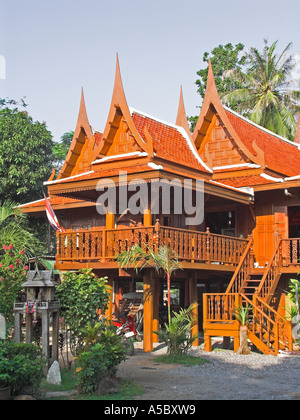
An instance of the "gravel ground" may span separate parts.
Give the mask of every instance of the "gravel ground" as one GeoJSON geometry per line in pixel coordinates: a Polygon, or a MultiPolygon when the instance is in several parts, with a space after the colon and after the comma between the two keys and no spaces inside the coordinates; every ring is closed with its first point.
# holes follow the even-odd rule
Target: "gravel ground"
{"type": "Polygon", "coordinates": [[[216,350],[210,353],[204,352],[201,348],[193,348],[191,354],[205,359],[210,362],[203,365],[188,367],[177,365],[166,365],[158,364],[155,360],[156,356],[165,353],[165,348],[158,347],[151,353],[143,353],[140,347],[140,343],[137,343],[136,355],[130,358],[120,366],[118,376],[124,378],[129,379],[143,386],[146,391],[144,395],[135,398],[141,400],[294,400],[300,400],[300,357],[281,355],[277,357],[263,355],[253,352],[248,356],[237,355],[229,350],[216,350]]]}

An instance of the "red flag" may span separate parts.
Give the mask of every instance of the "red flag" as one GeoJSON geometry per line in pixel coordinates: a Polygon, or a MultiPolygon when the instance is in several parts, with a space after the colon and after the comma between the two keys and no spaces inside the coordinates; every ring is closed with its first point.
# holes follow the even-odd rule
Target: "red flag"
{"type": "Polygon", "coordinates": [[[46,213],[48,220],[50,224],[55,230],[59,230],[60,232],[64,232],[64,230],[60,225],[56,216],[51,206],[49,201],[45,195],[44,193],[46,212],[46,213]]]}

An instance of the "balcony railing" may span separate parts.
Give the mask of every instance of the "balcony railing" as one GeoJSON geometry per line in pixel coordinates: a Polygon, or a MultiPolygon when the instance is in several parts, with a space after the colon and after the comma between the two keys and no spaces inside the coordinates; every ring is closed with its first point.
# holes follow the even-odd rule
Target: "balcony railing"
{"type": "Polygon", "coordinates": [[[202,232],[194,231],[162,226],[158,222],[153,226],[148,227],[140,226],[136,227],[112,229],[96,228],[89,230],[85,230],[75,231],[69,230],[57,233],[57,254],[56,259],[57,263],[62,262],[98,262],[102,263],[115,261],[114,257],[122,252],[130,249],[134,244],[138,244],[144,251],[148,249],[154,251],[164,244],[172,248],[178,256],[180,261],[200,263],[217,263],[237,266],[248,242],[248,240],[209,233],[209,230],[202,232]]]}

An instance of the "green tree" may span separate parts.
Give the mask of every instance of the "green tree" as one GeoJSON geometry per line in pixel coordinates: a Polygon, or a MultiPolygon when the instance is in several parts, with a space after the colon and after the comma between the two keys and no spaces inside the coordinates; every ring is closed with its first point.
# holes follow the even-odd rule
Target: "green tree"
{"type": "Polygon", "coordinates": [[[13,245],[15,251],[19,253],[24,249],[25,251],[33,254],[42,250],[42,244],[36,236],[34,232],[29,227],[27,215],[21,212],[14,202],[8,200],[0,204],[0,246],[7,246],[11,244],[13,245]]]}
{"type": "MultiPolygon", "coordinates": [[[[245,62],[245,56],[241,53],[244,49],[244,45],[240,43],[233,46],[230,42],[224,46],[221,44],[213,49],[210,54],[209,52],[205,52],[203,58],[203,63],[208,63],[210,58],[212,65],[216,84],[219,94],[226,93],[234,88],[229,82],[228,79],[224,79],[223,75],[226,70],[237,69],[241,69],[245,62]]],[[[198,71],[197,74],[200,78],[196,80],[197,91],[203,99],[205,95],[208,73],[208,67],[205,68],[198,71]]]]}
{"type": "Polygon", "coordinates": [[[54,158],[54,162],[53,166],[57,173],[61,170],[62,167],[68,152],[74,135],[74,131],[70,131],[63,134],[59,142],[54,142],[53,150],[54,158]]]}
{"type": "Polygon", "coordinates": [[[134,245],[129,251],[125,251],[117,256],[116,257],[120,268],[134,266],[137,271],[142,269],[146,267],[154,267],[157,272],[163,271],[165,273],[167,280],[168,306],[168,320],[170,326],[171,320],[171,305],[170,301],[171,289],[171,277],[174,272],[183,267],[178,260],[178,257],[174,251],[170,248],[166,246],[162,246],[155,252],[149,248],[146,252],[138,245],[134,245]]]}
{"type": "Polygon", "coordinates": [[[42,195],[42,187],[43,181],[47,180],[51,174],[52,170],[53,154],[53,145],[52,136],[45,123],[34,121],[24,109],[27,107],[23,99],[21,105],[17,104],[15,100],[10,100],[0,99],[0,202],[9,199],[19,203],[23,203],[39,199],[42,195]],[[20,105],[24,110],[19,110],[20,105]]]}
{"type": "Polygon", "coordinates": [[[84,343],[85,330],[90,323],[95,324],[98,318],[97,311],[106,309],[109,301],[109,293],[106,287],[106,278],[99,278],[93,273],[91,269],[83,269],[76,272],[67,272],[63,274],[61,284],[57,287],[56,294],[62,307],[62,312],[71,335],[71,349],[73,354],[78,354],[83,349],[84,343]]]}
{"type": "MultiPolygon", "coordinates": [[[[225,71],[233,69],[241,69],[246,60],[243,52],[244,46],[241,42],[233,46],[230,42],[225,45],[220,44],[211,51],[211,53],[205,52],[203,56],[203,62],[208,63],[210,58],[212,64],[216,85],[220,95],[230,92],[240,86],[241,84],[228,79],[224,79],[223,75],[225,71]]],[[[203,99],[204,98],[206,89],[208,74],[208,66],[206,65],[204,69],[200,69],[197,73],[199,77],[195,83],[197,86],[197,91],[203,99]]],[[[188,117],[191,130],[193,132],[198,120],[198,115],[188,117]]]]}
{"type": "Polygon", "coordinates": [[[294,56],[290,54],[292,43],[288,44],[281,54],[277,54],[278,40],[269,46],[266,39],[265,44],[261,52],[256,48],[251,48],[249,53],[246,56],[247,64],[246,71],[236,68],[230,71],[225,72],[224,79],[240,85],[240,86],[228,93],[222,96],[222,101],[230,107],[234,106],[238,112],[245,115],[255,123],[266,128],[275,133],[291,140],[294,140],[296,129],[296,116],[300,111],[300,91],[295,89],[297,81],[291,80],[291,73],[295,66],[294,56]]]}

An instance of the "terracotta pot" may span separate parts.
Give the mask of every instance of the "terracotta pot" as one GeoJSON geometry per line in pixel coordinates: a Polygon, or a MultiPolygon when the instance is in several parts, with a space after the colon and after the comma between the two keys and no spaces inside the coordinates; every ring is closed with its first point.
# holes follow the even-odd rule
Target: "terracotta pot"
{"type": "Polygon", "coordinates": [[[0,388],[0,401],[7,400],[11,399],[10,398],[11,392],[11,388],[9,385],[8,387],[2,388],[0,388]]]}

